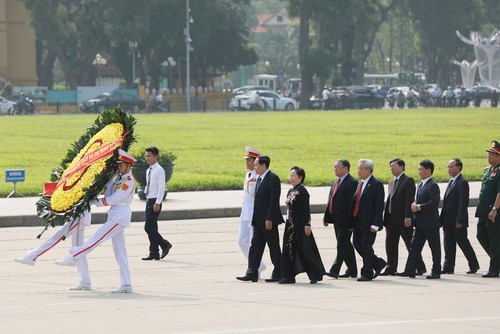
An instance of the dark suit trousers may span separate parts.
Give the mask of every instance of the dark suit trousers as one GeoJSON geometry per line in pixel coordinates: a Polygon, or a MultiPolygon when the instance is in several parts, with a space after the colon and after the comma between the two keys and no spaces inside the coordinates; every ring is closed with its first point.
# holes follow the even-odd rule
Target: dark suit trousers
{"type": "Polygon", "coordinates": [[[490,259],[489,271],[493,273],[499,273],[500,267],[500,224],[487,221],[480,219],[479,218],[477,228],[477,238],[483,248],[487,253],[489,255],[490,259]]]}
{"type": "Polygon", "coordinates": [[[421,229],[415,226],[413,237],[411,241],[408,259],[407,264],[406,262],[405,272],[410,273],[415,273],[419,257],[419,255],[421,259],[422,250],[426,240],[427,241],[431,250],[433,264],[432,267],[432,274],[441,275],[441,250],[440,241],[439,228],[425,229],[421,229]]]}
{"type": "Polygon", "coordinates": [[[352,232],[346,227],[335,227],[335,231],[337,242],[337,255],[331,268],[330,273],[337,275],[339,274],[343,261],[346,265],[346,272],[353,276],[357,275],[357,266],[353,246],[351,242],[351,238],[352,232]]]}
{"type": "Polygon", "coordinates": [[[456,245],[458,245],[464,254],[468,262],[469,268],[472,270],[479,268],[479,264],[474,250],[471,245],[470,241],[467,237],[467,227],[462,227],[458,229],[455,226],[451,227],[447,226],[443,226],[444,238],[444,247],[445,255],[444,259],[443,270],[449,270],[453,271],[455,266],[456,252],[456,245]]]}
{"type": "Polygon", "coordinates": [[[274,266],[274,269],[272,273],[272,278],[281,278],[281,251],[279,241],[279,235],[277,226],[273,226],[271,230],[266,230],[264,226],[253,226],[253,233],[249,255],[247,275],[252,276],[258,276],[258,269],[260,265],[266,244],[268,245],[271,259],[274,266]]]}
{"type": "Polygon", "coordinates": [[[361,276],[369,278],[373,278],[374,273],[374,269],[380,265],[383,260],[379,258],[374,254],[373,245],[375,241],[377,233],[367,232],[363,232],[358,229],[354,229],[353,243],[354,247],[358,253],[362,256],[363,260],[363,266],[361,269],[361,276]]]}
{"type": "Polygon", "coordinates": [[[149,250],[149,254],[153,256],[159,255],[159,248],[160,246],[163,250],[171,245],[168,241],[163,238],[158,231],[158,218],[161,211],[161,207],[158,212],[154,212],[153,209],[156,199],[148,199],[146,205],[146,209],[145,213],[146,217],[144,230],[148,234],[148,238],[150,243],[149,250]]]}
{"type": "MultiPolygon", "coordinates": [[[[413,234],[413,227],[407,228],[402,225],[396,225],[390,224],[386,226],[386,236],[385,245],[387,257],[387,266],[386,271],[394,273],[397,272],[399,252],[399,243],[400,237],[402,238],[408,251],[409,251],[412,238],[413,234]]],[[[417,266],[418,271],[425,272],[426,270],[425,264],[420,253],[417,266]]]]}

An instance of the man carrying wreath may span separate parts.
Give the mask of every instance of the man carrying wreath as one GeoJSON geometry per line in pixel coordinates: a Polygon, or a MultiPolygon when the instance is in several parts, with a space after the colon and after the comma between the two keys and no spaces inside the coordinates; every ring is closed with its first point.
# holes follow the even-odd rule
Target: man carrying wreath
{"type": "Polygon", "coordinates": [[[133,292],[130,275],[127,253],[125,246],[124,229],[130,225],[131,219],[131,210],[130,206],[133,200],[134,194],[134,183],[130,171],[132,164],[137,160],[124,150],[119,149],[117,161],[118,167],[117,175],[112,181],[107,184],[104,195],[105,196],[94,199],[91,203],[99,207],[106,206],[110,206],[107,215],[108,219],[83,245],[70,248],[70,255],[57,262],[61,265],[74,266],[77,260],[85,256],[106,240],[111,239],[113,246],[113,250],[120,269],[120,274],[121,286],[111,291],[113,293],[129,293],[133,292]]]}

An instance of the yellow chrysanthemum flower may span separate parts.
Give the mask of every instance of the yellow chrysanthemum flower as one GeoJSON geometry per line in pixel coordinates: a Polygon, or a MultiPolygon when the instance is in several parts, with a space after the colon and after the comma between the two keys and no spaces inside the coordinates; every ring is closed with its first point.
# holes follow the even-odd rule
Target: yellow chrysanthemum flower
{"type": "Polygon", "coordinates": [[[86,189],[90,187],[95,180],[97,176],[101,174],[106,168],[106,163],[111,156],[107,156],[92,162],[90,165],[82,164],[82,160],[93,154],[98,149],[104,145],[119,141],[123,135],[123,125],[119,123],[113,123],[106,126],[91,138],[85,147],[84,147],[67,167],[61,178],[65,181],[60,183],[52,195],[51,202],[51,209],[56,212],[64,212],[70,209],[84,197],[86,189]]]}

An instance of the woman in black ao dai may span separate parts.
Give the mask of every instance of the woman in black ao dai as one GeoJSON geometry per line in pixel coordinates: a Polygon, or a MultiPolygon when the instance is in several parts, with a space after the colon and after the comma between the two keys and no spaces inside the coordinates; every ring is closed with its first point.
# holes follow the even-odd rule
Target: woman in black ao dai
{"type": "Polygon", "coordinates": [[[309,194],[303,183],[305,179],[305,172],[302,168],[294,166],[290,171],[289,178],[290,183],[293,187],[288,192],[286,201],[287,209],[287,216],[283,242],[282,263],[282,278],[279,283],[284,284],[295,283],[295,276],[300,273],[306,272],[310,280],[311,285],[321,281],[325,271],[311,228],[311,220],[309,202],[309,194]]]}

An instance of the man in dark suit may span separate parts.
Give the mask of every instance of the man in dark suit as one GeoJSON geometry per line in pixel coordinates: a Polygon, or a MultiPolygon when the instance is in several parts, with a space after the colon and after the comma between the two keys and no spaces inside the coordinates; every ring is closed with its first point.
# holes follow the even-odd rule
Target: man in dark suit
{"type": "Polygon", "coordinates": [[[275,174],[269,170],[270,160],[269,156],[260,156],[255,161],[255,171],[259,176],[256,182],[256,187],[254,207],[252,219],[253,233],[249,254],[248,267],[245,276],[237,277],[237,280],[257,282],[258,278],[258,271],[266,244],[266,242],[269,248],[271,260],[274,266],[271,278],[264,280],[267,282],[278,282],[281,277],[281,252],[279,240],[278,225],[284,222],[280,209],[280,202],[281,185],[280,178],[275,174]]]}
{"type": "Polygon", "coordinates": [[[361,269],[361,275],[357,280],[361,282],[366,281],[370,281],[379,275],[386,265],[385,260],[379,258],[374,254],[373,245],[375,241],[377,232],[382,229],[383,225],[382,219],[384,206],[384,188],[382,183],[373,176],[374,164],[372,160],[366,159],[360,159],[358,165],[358,175],[360,180],[355,194],[353,200],[351,221],[354,227],[353,243],[356,250],[363,258],[363,266],[361,269]]]}
{"type": "Polygon", "coordinates": [[[413,222],[415,229],[410,246],[409,254],[404,272],[398,273],[397,276],[409,277],[414,278],[418,260],[423,248],[426,240],[431,250],[433,264],[431,274],[426,277],[428,279],[435,279],[440,278],[441,270],[441,259],[440,236],[439,232],[440,226],[438,209],[440,201],[440,192],[439,187],[432,177],[434,169],[434,164],[429,160],[424,160],[419,163],[418,171],[421,181],[417,188],[416,198],[411,207],[413,214],[413,222]]]}
{"type": "Polygon", "coordinates": [[[327,206],[325,210],[323,221],[324,226],[328,226],[328,224],[333,224],[337,241],[337,255],[327,275],[334,278],[357,277],[357,266],[353,246],[351,242],[352,231],[350,228],[350,218],[352,211],[352,199],[357,187],[357,181],[350,174],[350,164],[348,160],[340,159],[335,162],[334,171],[337,178],[331,187],[328,200],[327,206]],[[339,275],[340,269],[344,261],[347,267],[345,274],[339,275]]]}
{"type": "MultiPolygon", "coordinates": [[[[400,237],[402,238],[408,251],[413,233],[411,205],[415,198],[415,182],[413,178],[408,176],[404,173],[405,167],[405,163],[403,159],[397,158],[390,161],[389,165],[392,174],[395,178],[389,182],[388,188],[389,194],[386,203],[384,214],[384,225],[386,229],[386,238],[385,243],[387,258],[387,268],[380,276],[396,275],[398,263],[398,254],[400,237]]],[[[420,256],[417,272],[420,274],[426,273],[425,264],[420,256]]]]}
{"type": "Polygon", "coordinates": [[[458,245],[464,254],[468,262],[469,268],[468,274],[473,274],[477,272],[479,268],[478,260],[469,240],[467,237],[468,217],[469,191],[469,186],[468,182],[461,174],[463,163],[459,158],[454,158],[448,162],[447,169],[451,178],[449,182],[443,198],[443,205],[440,217],[440,222],[443,227],[444,241],[444,249],[445,257],[443,267],[442,274],[453,274],[454,272],[456,253],[456,245],[458,245]]]}

